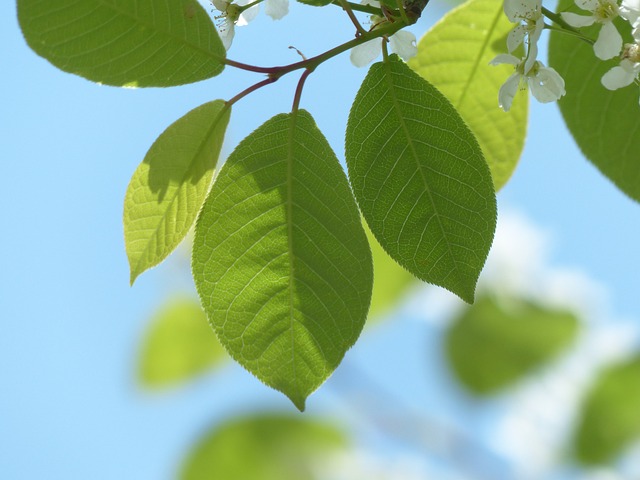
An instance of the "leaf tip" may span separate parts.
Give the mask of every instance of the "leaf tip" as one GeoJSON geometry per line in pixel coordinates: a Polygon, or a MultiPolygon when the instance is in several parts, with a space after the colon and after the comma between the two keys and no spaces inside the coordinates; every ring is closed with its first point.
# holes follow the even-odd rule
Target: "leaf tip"
{"type": "Polygon", "coordinates": [[[306,397],[302,396],[295,395],[291,395],[291,396],[287,394],[287,396],[301,413],[304,413],[306,406],[306,397]]]}
{"type": "Polygon", "coordinates": [[[135,281],[138,277],[140,273],[140,272],[135,271],[132,267],[132,269],[130,269],[130,287],[132,287],[135,281]]]}

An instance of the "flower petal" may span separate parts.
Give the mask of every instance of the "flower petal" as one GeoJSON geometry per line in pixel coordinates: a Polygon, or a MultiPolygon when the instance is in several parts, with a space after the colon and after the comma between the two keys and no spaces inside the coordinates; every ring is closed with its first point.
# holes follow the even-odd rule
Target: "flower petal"
{"type": "Polygon", "coordinates": [[[514,73],[509,77],[501,87],[498,94],[499,106],[506,112],[510,110],[513,100],[516,94],[522,77],[519,73],[514,73]]]}
{"type": "Polygon", "coordinates": [[[530,16],[534,12],[541,10],[541,0],[504,0],[504,13],[512,23],[518,23],[523,19],[530,16]]]}
{"type": "Polygon", "coordinates": [[[595,11],[598,6],[598,0],[575,0],[575,4],[580,8],[583,10],[586,10],[591,12],[595,12],[595,11]]]}
{"type": "Polygon", "coordinates": [[[595,21],[595,16],[589,16],[581,15],[569,12],[562,12],[560,14],[563,20],[571,26],[578,28],[592,25],[595,21]]]}
{"type": "Polygon", "coordinates": [[[627,86],[631,84],[634,80],[636,75],[632,72],[630,72],[621,66],[620,65],[614,67],[605,73],[601,80],[602,85],[609,90],[616,90],[627,86]]]}
{"type": "Polygon", "coordinates": [[[521,59],[518,58],[513,55],[509,54],[500,54],[490,61],[488,64],[494,66],[502,64],[508,64],[516,66],[521,63],[521,59]]]}
{"type": "Polygon", "coordinates": [[[507,36],[507,48],[510,53],[517,49],[518,46],[523,43],[526,32],[526,29],[524,25],[518,25],[513,29],[511,30],[507,36]]]}
{"type": "Polygon", "coordinates": [[[288,13],[289,9],[289,0],[266,0],[265,5],[265,13],[269,16],[274,20],[278,20],[284,17],[288,13]]]}
{"type": "Polygon", "coordinates": [[[602,60],[606,60],[618,55],[620,53],[622,46],[622,38],[616,27],[612,22],[604,23],[594,45],[594,51],[596,56],[602,60]]]}
{"type": "Polygon", "coordinates": [[[524,68],[524,72],[525,76],[529,72],[537,60],[538,49],[537,42],[532,42],[530,38],[529,50],[527,57],[525,61],[524,68]]]}
{"type": "Polygon", "coordinates": [[[566,93],[564,80],[554,69],[545,67],[541,63],[537,74],[528,78],[528,82],[534,97],[541,103],[547,103],[556,101],[566,93]]]}
{"type": "Polygon", "coordinates": [[[619,8],[620,15],[628,21],[633,25],[639,20],[640,16],[640,0],[623,0],[619,8]]]}
{"type": "Polygon", "coordinates": [[[390,37],[389,41],[390,41],[391,50],[396,53],[405,60],[415,56],[417,53],[416,38],[414,34],[408,31],[400,30],[390,37]]]}
{"type": "Polygon", "coordinates": [[[215,8],[219,11],[223,13],[225,13],[228,6],[230,2],[226,0],[211,0],[215,8]]]}
{"type": "Polygon", "coordinates": [[[375,59],[376,59],[381,52],[381,39],[373,39],[351,49],[350,58],[352,64],[359,68],[367,65],[375,59]]]}
{"type": "Polygon", "coordinates": [[[226,18],[225,19],[224,23],[219,27],[218,32],[223,45],[227,51],[229,49],[233,40],[235,34],[234,29],[235,26],[233,22],[226,18]]]}

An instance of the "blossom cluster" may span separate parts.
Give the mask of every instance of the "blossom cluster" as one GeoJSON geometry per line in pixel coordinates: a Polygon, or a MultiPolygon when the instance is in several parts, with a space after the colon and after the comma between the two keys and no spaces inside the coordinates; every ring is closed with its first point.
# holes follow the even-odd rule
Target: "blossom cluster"
{"type": "MultiPolygon", "coordinates": [[[[222,14],[217,18],[221,21],[218,26],[218,31],[222,42],[226,50],[229,50],[235,34],[235,26],[242,26],[246,25],[255,18],[258,13],[260,0],[256,1],[248,0],[238,0],[234,1],[224,0],[210,0],[214,6],[222,14]]],[[[285,16],[288,12],[289,6],[289,0],[265,0],[265,13],[273,19],[278,20],[285,16]]]]}
{"type": "Polygon", "coordinates": [[[500,107],[505,111],[509,111],[518,89],[528,83],[532,93],[537,100],[543,103],[555,101],[565,94],[565,87],[564,80],[553,68],[547,67],[537,59],[538,49],[537,43],[544,27],[544,20],[541,0],[504,0],[504,12],[510,21],[517,24],[509,33],[507,37],[507,44],[508,54],[499,55],[491,61],[491,65],[510,64],[515,67],[515,72],[507,80],[499,90],[498,98],[500,107]],[[524,57],[520,59],[512,54],[518,47],[524,44],[526,48],[524,57]]]}
{"type": "MultiPolygon", "coordinates": [[[[509,54],[498,55],[490,64],[495,65],[508,63],[515,67],[515,73],[509,77],[500,89],[498,97],[500,107],[508,112],[518,88],[528,84],[534,97],[542,103],[556,101],[566,93],[564,79],[552,68],[547,68],[537,58],[538,50],[537,43],[545,26],[541,0],[504,0],[504,12],[510,21],[517,24],[507,36],[507,47],[509,54]],[[525,56],[520,59],[511,54],[523,43],[525,47],[525,56]]],[[[640,0],[624,0],[619,4],[614,0],[575,0],[576,6],[588,13],[583,15],[565,11],[559,15],[570,27],[578,28],[597,24],[601,25],[597,38],[593,45],[595,56],[602,60],[606,60],[619,56],[621,62],[604,74],[601,81],[604,87],[613,90],[627,86],[636,81],[640,81],[640,0]],[[620,16],[631,24],[634,43],[624,44],[622,37],[613,21],[620,16]]]]}

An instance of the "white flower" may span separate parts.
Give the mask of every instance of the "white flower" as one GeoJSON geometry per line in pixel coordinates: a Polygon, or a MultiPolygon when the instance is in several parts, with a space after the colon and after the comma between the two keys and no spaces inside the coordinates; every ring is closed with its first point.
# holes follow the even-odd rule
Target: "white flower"
{"type": "Polygon", "coordinates": [[[601,82],[604,87],[610,90],[614,90],[628,86],[638,79],[640,75],[640,44],[627,44],[624,49],[621,60],[619,65],[612,68],[602,77],[601,82]]]}
{"type": "Polygon", "coordinates": [[[632,34],[636,42],[640,42],[640,0],[623,0],[619,8],[620,16],[626,19],[632,25],[633,29],[632,34]]]}
{"type": "MultiPolygon", "coordinates": [[[[351,63],[357,67],[364,67],[374,60],[380,55],[384,38],[376,38],[355,47],[351,49],[350,57],[351,63]]],[[[405,60],[407,60],[417,54],[416,37],[411,32],[400,30],[389,38],[391,50],[405,60]]],[[[387,19],[371,14],[370,19],[374,30],[377,26],[385,23],[387,19]]],[[[376,7],[380,7],[379,1],[375,0],[362,0],[361,5],[370,5],[376,7]]]]}
{"type": "Polygon", "coordinates": [[[265,13],[269,16],[274,20],[278,20],[284,17],[288,13],[289,7],[289,0],[265,0],[265,13]]]}
{"type": "Polygon", "coordinates": [[[640,0],[623,0],[619,8],[619,14],[628,21],[632,26],[637,28],[640,21],[640,0]]]}
{"type": "Polygon", "coordinates": [[[618,6],[616,0],[575,0],[576,5],[580,8],[591,12],[591,15],[579,15],[574,13],[566,12],[561,13],[562,18],[570,25],[577,28],[591,25],[599,22],[602,26],[597,39],[594,45],[594,51],[596,56],[603,60],[609,59],[619,54],[622,47],[622,38],[612,21],[621,14],[620,8],[618,6]]]}
{"type": "Polygon", "coordinates": [[[235,33],[234,29],[236,25],[240,26],[244,26],[254,19],[258,12],[258,5],[252,7],[245,10],[239,7],[249,4],[250,0],[239,0],[235,3],[227,0],[211,0],[213,4],[222,14],[223,21],[218,27],[218,31],[222,42],[226,50],[230,49],[235,33]]]}
{"type": "MultiPolygon", "coordinates": [[[[357,67],[364,67],[377,58],[381,53],[383,38],[376,38],[355,47],[351,49],[350,57],[351,63],[357,67]]],[[[405,60],[409,59],[417,54],[416,37],[411,32],[403,31],[399,31],[392,35],[389,39],[391,50],[405,60]]]]}
{"type": "Polygon", "coordinates": [[[625,87],[634,82],[640,72],[640,63],[634,63],[628,59],[622,59],[619,65],[612,68],[602,77],[601,82],[604,87],[610,90],[614,90],[625,87]]]}
{"type": "MultiPolygon", "coordinates": [[[[239,0],[235,1],[223,0],[211,0],[216,9],[222,13],[222,21],[218,28],[219,35],[226,50],[230,49],[235,33],[235,26],[244,26],[254,19],[258,13],[259,9],[259,3],[247,9],[242,8],[255,0],[239,0]]],[[[265,0],[265,13],[275,20],[279,20],[288,13],[289,4],[289,0],[265,0]]]]}
{"type": "Polygon", "coordinates": [[[500,89],[498,96],[500,107],[506,112],[511,108],[512,102],[517,92],[520,87],[524,88],[527,82],[534,97],[541,103],[546,103],[558,100],[566,93],[564,81],[560,75],[552,68],[545,67],[540,61],[536,61],[530,69],[525,73],[525,65],[526,59],[521,59],[509,54],[502,54],[493,59],[490,63],[491,65],[510,64],[515,67],[515,71],[506,81],[500,89]]]}
{"type": "Polygon", "coordinates": [[[506,16],[513,23],[519,23],[509,33],[507,37],[507,46],[509,53],[515,51],[518,46],[524,42],[525,36],[528,36],[528,48],[525,65],[525,72],[528,72],[536,61],[538,50],[537,43],[544,27],[544,18],[542,15],[542,9],[541,0],[505,0],[503,8],[506,16]]]}

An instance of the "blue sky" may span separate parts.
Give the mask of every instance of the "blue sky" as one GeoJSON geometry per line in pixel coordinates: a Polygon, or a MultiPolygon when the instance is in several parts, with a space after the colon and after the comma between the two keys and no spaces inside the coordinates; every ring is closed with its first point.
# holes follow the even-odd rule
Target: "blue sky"
{"type": "MultiPolygon", "coordinates": [[[[165,395],[145,394],[136,386],[135,361],[148,317],[166,296],[176,289],[191,288],[178,259],[144,274],[130,289],[122,229],[122,202],[129,178],[153,141],[169,124],[194,107],[215,98],[229,98],[261,77],[229,69],[221,77],[181,88],[137,90],[99,86],[57,70],[28,49],[18,29],[13,1],[0,3],[3,74],[0,78],[2,105],[0,110],[1,156],[5,182],[0,194],[4,210],[0,280],[0,470],[6,479],[45,478],[169,479],[192,441],[218,419],[234,413],[269,408],[294,411],[289,402],[234,365],[165,395]]],[[[583,158],[566,131],[556,106],[532,104],[527,148],[511,181],[498,196],[500,209],[515,209],[550,235],[551,246],[546,263],[574,267],[604,287],[610,316],[640,322],[638,288],[640,277],[640,207],[621,193],[583,158]]],[[[364,366],[369,373],[417,409],[427,404],[437,413],[466,401],[453,398],[455,387],[436,387],[446,393],[425,404],[434,387],[428,372],[446,384],[447,380],[436,357],[438,329],[407,315],[364,336],[347,357],[364,366]],[[428,356],[435,364],[421,365],[428,356]]],[[[344,32],[351,32],[348,20],[337,8],[315,9],[294,4],[291,15],[276,23],[262,15],[245,30],[239,28],[229,57],[261,65],[298,61],[293,45],[308,56],[344,41],[344,32]]],[[[344,55],[319,68],[306,83],[301,105],[312,113],[341,160],[348,109],[366,69],[355,69],[344,55]]],[[[272,115],[290,110],[296,78],[291,76],[256,93],[234,107],[225,150],[228,154],[235,144],[272,115]]],[[[308,414],[353,415],[353,410],[340,399],[338,374],[308,400],[308,414]]],[[[435,0],[413,31],[419,37],[449,6],[435,0]]],[[[476,432],[482,439],[486,425],[507,407],[497,400],[478,421],[476,432]]]]}

